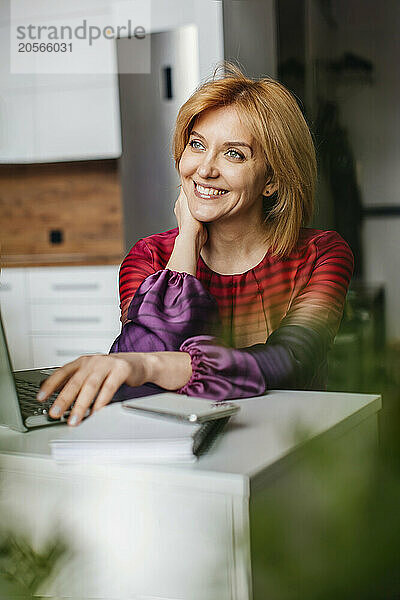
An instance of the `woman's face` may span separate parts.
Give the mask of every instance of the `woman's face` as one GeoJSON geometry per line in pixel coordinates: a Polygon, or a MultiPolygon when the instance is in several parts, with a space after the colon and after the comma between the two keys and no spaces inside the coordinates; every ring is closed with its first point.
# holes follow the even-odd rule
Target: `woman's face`
{"type": "Polygon", "coordinates": [[[180,160],[179,167],[183,188],[188,200],[190,212],[197,220],[209,223],[239,215],[244,216],[252,210],[259,210],[263,195],[266,191],[265,162],[261,149],[241,122],[235,106],[229,106],[216,109],[209,109],[200,114],[195,121],[189,140],[180,160]]]}

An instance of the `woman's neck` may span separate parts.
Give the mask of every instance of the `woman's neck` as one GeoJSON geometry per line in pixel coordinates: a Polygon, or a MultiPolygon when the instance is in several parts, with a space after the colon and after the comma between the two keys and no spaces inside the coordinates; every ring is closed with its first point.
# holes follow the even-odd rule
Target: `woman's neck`
{"type": "Polygon", "coordinates": [[[262,212],[257,215],[248,215],[248,218],[233,219],[216,222],[207,225],[208,233],[208,239],[201,252],[201,256],[210,269],[221,274],[236,274],[245,272],[258,264],[265,255],[268,249],[266,230],[262,212]]]}

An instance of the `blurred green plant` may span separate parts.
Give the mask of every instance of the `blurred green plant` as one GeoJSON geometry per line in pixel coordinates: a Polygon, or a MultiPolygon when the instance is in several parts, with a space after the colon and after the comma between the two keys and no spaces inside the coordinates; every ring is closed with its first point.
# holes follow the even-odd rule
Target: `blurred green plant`
{"type": "MultiPolygon", "coordinates": [[[[66,558],[68,551],[66,544],[60,535],[56,535],[39,550],[35,549],[31,540],[26,536],[17,535],[12,532],[4,530],[0,533],[0,600],[9,600],[13,598],[24,599],[41,599],[40,590],[44,584],[50,580],[60,566],[62,559],[66,558]]],[[[0,514],[0,522],[2,529],[7,521],[7,515],[0,514]]]]}
{"type": "Polygon", "coordinates": [[[398,600],[400,596],[400,517],[399,422],[397,422],[396,438],[381,445],[380,452],[372,443],[356,448],[320,441],[304,445],[301,459],[293,466],[291,475],[287,483],[272,484],[266,493],[255,499],[252,506],[251,544],[254,600],[398,600]]]}
{"type": "Polygon", "coordinates": [[[259,514],[252,531],[252,547],[255,599],[270,598],[274,600],[315,599],[394,599],[400,597],[399,560],[400,521],[398,513],[400,504],[400,484],[398,479],[382,472],[365,474],[355,482],[343,465],[326,465],[310,458],[307,466],[303,465],[303,485],[297,485],[294,496],[283,495],[265,504],[263,508],[263,515],[259,514]]]}
{"type": "Polygon", "coordinates": [[[41,598],[38,592],[43,584],[52,576],[61,559],[66,554],[66,546],[60,537],[52,540],[39,552],[34,550],[29,539],[15,536],[9,533],[0,539],[0,598],[36,598],[41,598]]]}

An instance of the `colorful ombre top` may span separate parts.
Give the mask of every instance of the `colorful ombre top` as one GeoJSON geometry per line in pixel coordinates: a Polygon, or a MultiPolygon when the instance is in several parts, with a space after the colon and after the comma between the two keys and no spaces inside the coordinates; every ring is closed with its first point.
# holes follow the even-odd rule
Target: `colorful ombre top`
{"type": "Polygon", "coordinates": [[[267,389],[324,389],[326,381],[326,357],[340,324],[346,294],[353,268],[353,255],[348,245],[337,232],[302,228],[295,248],[287,258],[281,259],[267,252],[259,264],[242,274],[222,275],[214,272],[199,258],[196,277],[165,269],[179,231],[175,229],[140,240],[132,249],[122,263],[120,273],[120,290],[122,331],[111,351],[137,351],[180,350],[188,352],[192,358],[193,376],[181,392],[216,398],[241,397],[263,393],[267,389]]]}

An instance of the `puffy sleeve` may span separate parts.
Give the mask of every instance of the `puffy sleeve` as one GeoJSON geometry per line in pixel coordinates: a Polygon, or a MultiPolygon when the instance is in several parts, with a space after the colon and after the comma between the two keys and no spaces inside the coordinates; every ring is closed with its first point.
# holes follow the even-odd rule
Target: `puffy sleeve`
{"type": "Polygon", "coordinates": [[[217,302],[203,286],[199,280],[191,275],[165,269],[160,270],[146,278],[139,287],[130,303],[127,313],[127,321],[123,327],[121,333],[112,346],[111,352],[143,352],[178,351],[183,342],[189,337],[210,334],[218,335],[220,325],[217,302]]]}
{"type": "Polygon", "coordinates": [[[164,269],[150,275],[142,282],[130,303],[127,313],[127,320],[120,334],[112,346],[110,352],[143,352],[180,351],[190,353],[192,364],[192,375],[190,381],[177,392],[220,400],[231,398],[247,397],[263,393],[265,389],[265,382],[257,362],[251,355],[225,346],[219,342],[220,321],[217,303],[197,278],[191,275],[164,269]]]}
{"type": "Polygon", "coordinates": [[[257,362],[251,354],[242,350],[226,347],[215,338],[210,336],[201,336],[187,339],[179,349],[190,354],[192,366],[192,376],[186,385],[180,389],[178,393],[220,400],[251,397],[265,393],[265,380],[257,362]]]}
{"type": "Polygon", "coordinates": [[[346,295],[354,267],[353,253],[347,243],[335,232],[329,232],[323,247],[318,247],[315,263],[308,281],[294,299],[286,315],[282,320],[279,327],[272,333],[264,344],[258,344],[246,349],[256,360],[264,376],[267,389],[322,389],[326,388],[327,366],[327,354],[332,345],[341,322],[346,295]]]}

